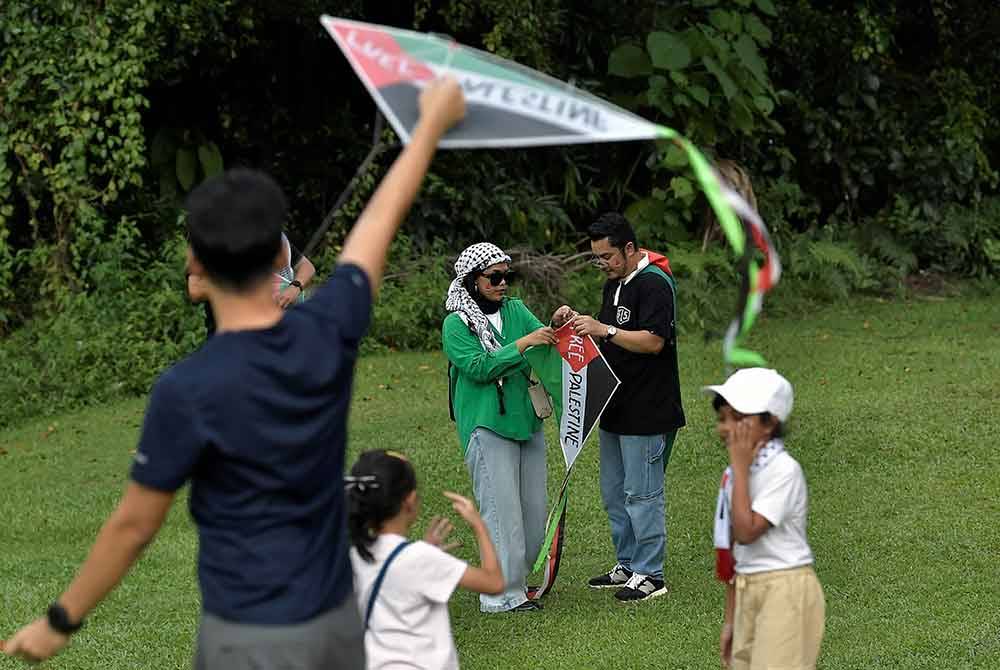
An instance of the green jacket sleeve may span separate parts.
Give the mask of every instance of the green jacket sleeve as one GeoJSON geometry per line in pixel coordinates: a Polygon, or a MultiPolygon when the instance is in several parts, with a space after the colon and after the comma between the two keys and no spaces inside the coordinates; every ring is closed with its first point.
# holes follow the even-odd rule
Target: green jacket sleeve
{"type": "Polygon", "coordinates": [[[527,327],[526,334],[534,331],[545,326],[524,304],[520,300],[516,302],[523,314],[527,327]]]}
{"type": "Polygon", "coordinates": [[[457,314],[453,314],[445,319],[442,334],[442,343],[445,354],[454,367],[474,381],[482,384],[499,378],[509,371],[519,367],[524,361],[514,341],[493,352],[486,352],[479,341],[457,314]]]}

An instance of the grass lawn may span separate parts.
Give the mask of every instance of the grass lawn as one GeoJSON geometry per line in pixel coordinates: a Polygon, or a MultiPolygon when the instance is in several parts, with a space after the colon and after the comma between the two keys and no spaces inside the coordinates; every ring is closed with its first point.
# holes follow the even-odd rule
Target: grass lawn
{"type": "MultiPolygon", "coordinates": [[[[823,670],[885,668],[1000,668],[1000,441],[1000,304],[993,298],[886,303],[867,299],[813,313],[762,320],[751,342],[792,380],[797,394],[787,445],[804,466],[810,489],[810,537],[827,600],[827,625],[820,665],[823,670]]],[[[716,668],[723,589],[712,577],[711,516],[725,455],[715,435],[709,403],[698,393],[701,385],[722,381],[719,346],[691,335],[681,340],[681,378],[689,424],[678,439],[668,471],[669,595],[642,605],[618,605],[607,591],[588,590],[584,580],[613,564],[613,553],[599,496],[596,437],[580,457],[572,485],[565,552],[559,578],[541,614],[483,616],[472,593],[457,593],[452,602],[452,620],[463,668],[716,668]]],[[[122,489],[143,412],[144,399],[122,402],[0,432],[0,638],[40,613],[67,583],[122,489]]],[[[189,667],[199,603],[194,574],[196,537],[184,504],[179,504],[156,542],[122,585],[94,614],[68,650],[46,667],[78,670],[189,667]]],[[[427,517],[446,508],[439,490],[471,491],[446,405],[445,366],[441,354],[397,354],[361,359],[351,421],[351,453],[377,446],[408,452],[417,466],[427,517]]],[[[550,439],[550,483],[554,486],[562,469],[561,455],[550,439]]],[[[472,559],[475,546],[464,528],[461,556],[472,559]]],[[[19,665],[3,658],[0,669],[19,665]]]]}

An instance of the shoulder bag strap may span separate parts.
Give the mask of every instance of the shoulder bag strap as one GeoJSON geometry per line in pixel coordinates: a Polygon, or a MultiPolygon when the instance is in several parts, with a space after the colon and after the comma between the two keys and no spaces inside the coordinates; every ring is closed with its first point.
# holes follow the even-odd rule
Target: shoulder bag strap
{"type": "Polygon", "coordinates": [[[411,543],[408,541],[403,541],[389,554],[376,578],[371,590],[365,615],[364,627],[367,631],[372,611],[379,591],[389,566],[402,550],[411,543]]]}

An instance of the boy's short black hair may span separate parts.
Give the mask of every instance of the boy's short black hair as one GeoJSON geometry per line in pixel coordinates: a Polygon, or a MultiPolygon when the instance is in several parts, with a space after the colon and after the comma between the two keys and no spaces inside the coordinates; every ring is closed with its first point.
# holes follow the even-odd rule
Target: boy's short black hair
{"type": "Polygon", "coordinates": [[[607,237],[611,246],[623,250],[630,241],[634,248],[638,249],[635,233],[627,219],[619,213],[615,212],[604,213],[588,227],[588,234],[591,241],[597,241],[607,237]]]}
{"type": "Polygon", "coordinates": [[[241,168],[228,171],[208,179],[192,191],[186,199],[188,237],[193,253],[212,279],[227,288],[239,291],[245,289],[270,272],[275,258],[280,251],[282,230],[287,212],[287,202],[280,188],[271,177],[259,171],[241,168]]]}
{"type": "MultiPolygon", "coordinates": [[[[775,427],[771,434],[771,439],[777,439],[785,437],[785,424],[775,417],[776,423],[775,427]]],[[[712,402],[713,409],[718,412],[725,406],[729,406],[729,404],[722,395],[716,393],[712,402]]],[[[770,412],[763,412],[756,415],[763,421],[773,416],[770,412]]]]}

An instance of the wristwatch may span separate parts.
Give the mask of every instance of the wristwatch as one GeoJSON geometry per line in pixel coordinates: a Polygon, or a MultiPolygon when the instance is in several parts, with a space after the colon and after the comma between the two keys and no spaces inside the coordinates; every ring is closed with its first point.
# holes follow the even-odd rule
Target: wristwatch
{"type": "Polygon", "coordinates": [[[300,281],[298,280],[294,280],[290,282],[289,286],[294,286],[298,288],[300,292],[303,291],[303,287],[300,281]]]}
{"type": "Polygon", "coordinates": [[[607,326],[607,332],[606,339],[611,340],[618,332],[616,326],[607,326]]]}
{"type": "Polygon", "coordinates": [[[47,612],[48,625],[56,632],[66,635],[71,635],[80,629],[83,625],[83,620],[73,623],[64,607],[57,601],[51,604],[47,612]]]}

